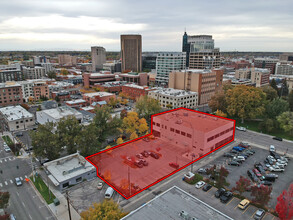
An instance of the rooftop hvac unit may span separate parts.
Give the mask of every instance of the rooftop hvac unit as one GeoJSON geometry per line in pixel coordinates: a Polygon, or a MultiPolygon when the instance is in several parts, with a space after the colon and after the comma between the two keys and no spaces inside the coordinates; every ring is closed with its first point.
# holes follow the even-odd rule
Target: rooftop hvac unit
{"type": "Polygon", "coordinates": [[[176,124],[182,124],[183,120],[182,122],[182,119],[180,119],[176,121],[176,124]]]}
{"type": "Polygon", "coordinates": [[[188,113],[186,112],[182,114],[185,116],[188,116],[188,113]]]}
{"type": "Polygon", "coordinates": [[[189,220],[189,213],[185,212],[187,211],[182,210],[179,214],[180,218],[181,216],[182,218],[187,220],[188,218],[189,220]]]}

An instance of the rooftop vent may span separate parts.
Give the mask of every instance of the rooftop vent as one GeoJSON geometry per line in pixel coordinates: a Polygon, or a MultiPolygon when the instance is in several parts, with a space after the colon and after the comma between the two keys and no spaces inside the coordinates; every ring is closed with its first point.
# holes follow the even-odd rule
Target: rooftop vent
{"type": "Polygon", "coordinates": [[[185,116],[188,116],[188,113],[186,112],[182,114],[185,116]]]}
{"type": "Polygon", "coordinates": [[[179,214],[180,217],[187,220],[188,218],[189,220],[189,213],[185,212],[187,211],[182,210],[179,214]]]}

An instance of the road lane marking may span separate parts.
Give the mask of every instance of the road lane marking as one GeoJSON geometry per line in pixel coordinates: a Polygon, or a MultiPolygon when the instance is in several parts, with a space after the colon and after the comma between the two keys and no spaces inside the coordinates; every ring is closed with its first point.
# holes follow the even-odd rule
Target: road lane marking
{"type": "Polygon", "coordinates": [[[234,196],[226,205],[226,206],[230,204],[235,198],[234,196]]]}
{"type": "Polygon", "coordinates": [[[29,214],[30,219],[32,219],[31,215],[29,214]]]}
{"type": "Polygon", "coordinates": [[[11,160],[10,156],[8,159],[11,161],[11,160]]]}
{"type": "Polygon", "coordinates": [[[22,203],[24,207],[26,207],[23,201],[22,203]]]}
{"type": "Polygon", "coordinates": [[[0,160],[1,164],[2,162],[2,160],[0,160]]]}
{"type": "Polygon", "coordinates": [[[275,216],[273,216],[272,220],[276,219],[275,218],[275,216]]]}
{"type": "Polygon", "coordinates": [[[14,181],[10,180],[11,183],[14,183],[12,182],[14,181]]]}
{"type": "Polygon", "coordinates": [[[5,181],[5,185],[8,185],[7,181],[5,181]]]}

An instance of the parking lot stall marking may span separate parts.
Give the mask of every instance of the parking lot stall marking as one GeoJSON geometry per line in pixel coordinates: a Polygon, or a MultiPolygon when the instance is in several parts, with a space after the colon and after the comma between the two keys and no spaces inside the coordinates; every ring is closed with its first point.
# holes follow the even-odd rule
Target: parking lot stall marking
{"type": "Polygon", "coordinates": [[[235,198],[234,196],[225,206],[229,205],[235,198]]]}
{"type": "Polygon", "coordinates": [[[246,206],[246,209],[241,213],[244,214],[251,206],[249,204],[247,208],[246,206]]]}
{"type": "Polygon", "coordinates": [[[251,215],[251,218],[253,218],[253,217],[257,211],[259,209],[255,209],[257,210],[251,215]]]}
{"type": "Polygon", "coordinates": [[[207,193],[211,190],[212,190],[213,187],[212,187],[207,191],[205,192],[207,193]]]}
{"type": "Polygon", "coordinates": [[[6,162],[7,162],[5,158],[4,160],[6,162]]]}

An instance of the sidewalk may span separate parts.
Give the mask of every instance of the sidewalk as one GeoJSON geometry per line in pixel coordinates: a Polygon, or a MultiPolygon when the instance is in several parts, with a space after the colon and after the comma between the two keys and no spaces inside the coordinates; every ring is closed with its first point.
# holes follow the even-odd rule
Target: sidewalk
{"type": "MultiPolygon", "coordinates": [[[[60,205],[56,206],[55,207],[54,203],[49,204],[48,206],[51,211],[55,216],[58,220],[69,220],[69,215],[68,211],[67,200],[65,196],[50,183],[49,182],[51,192],[54,194],[56,198],[60,201],[60,205]]],[[[74,209],[72,205],[70,204],[71,219],[74,220],[80,220],[81,218],[78,212],[74,209]]],[[[38,174],[41,175],[43,180],[46,179],[44,171],[38,170],[38,174]]],[[[43,200],[42,196],[41,196],[38,191],[37,193],[41,198],[43,200]]]]}

